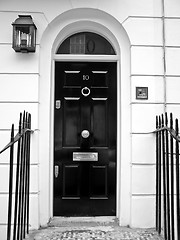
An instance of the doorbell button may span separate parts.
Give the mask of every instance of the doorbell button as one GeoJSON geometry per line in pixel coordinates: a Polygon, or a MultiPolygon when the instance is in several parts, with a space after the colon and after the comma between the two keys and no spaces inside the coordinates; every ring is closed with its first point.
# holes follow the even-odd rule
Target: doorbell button
{"type": "Polygon", "coordinates": [[[81,132],[81,136],[84,138],[88,138],[90,134],[88,130],[84,130],[81,132]]]}

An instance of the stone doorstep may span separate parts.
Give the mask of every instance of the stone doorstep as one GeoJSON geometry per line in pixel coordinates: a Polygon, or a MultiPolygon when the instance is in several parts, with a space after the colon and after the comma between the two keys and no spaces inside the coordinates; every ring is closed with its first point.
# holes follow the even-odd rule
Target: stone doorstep
{"type": "Polygon", "coordinates": [[[50,228],[36,232],[36,234],[31,235],[26,239],[29,240],[62,240],[60,239],[69,240],[73,239],[80,240],[89,240],[93,239],[110,240],[162,240],[163,238],[159,236],[156,232],[147,230],[133,230],[133,231],[119,228],[120,229],[113,229],[107,226],[104,226],[104,228],[95,227],[87,228],[74,228],[64,227],[60,229],[58,228],[50,228]]]}
{"type": "Polygon", "coordinates": [[[65,239],[63,240],[70,239],[68,240],[75,239],[80,240],[103,239],[112,240],[110,239],[123,240],[162,240],[163,238],[157,234],[154,229],[133,229],[126,227],[120,227],[116,218],[112,217],[81,217],[76,218],[72,217],[68,218],[67,217],[63,218],[63,217],[58,218],[54,217],[49,223],[48,226],[39,230],[33,231],[30,234],[26,239],[29,240],[58,240],[65,239]]]}
{"type": "Polygon", "coordinates": [[[54,217],[49,221],[48,226],[49,227],[54,227],[71,226],[78,226],[87,225],[91,226],[102,225],[117,225],[118,227],[118,220],[116,217],[108,216],[102,216],[98,217],[54,217]]]}

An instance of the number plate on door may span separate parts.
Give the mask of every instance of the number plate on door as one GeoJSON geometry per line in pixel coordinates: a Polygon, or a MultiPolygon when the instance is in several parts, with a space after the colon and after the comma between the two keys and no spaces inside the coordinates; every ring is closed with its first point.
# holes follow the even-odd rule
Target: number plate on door
{"type": "Polygon", "coordinates": [[[96,152],[73,152],[73,161],[98,161],[98,153],[96,152]]]}

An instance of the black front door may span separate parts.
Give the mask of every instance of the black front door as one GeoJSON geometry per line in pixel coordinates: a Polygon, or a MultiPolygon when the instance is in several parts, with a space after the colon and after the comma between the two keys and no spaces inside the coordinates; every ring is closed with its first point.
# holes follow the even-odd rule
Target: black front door
{"type": "Polygon", "coordinates": [[[55,62],[55,96],[54,151],[54,216],[91,216],[116,215],[116,146],[117,124],[117,98],[116,63],[103,62],[55,62]]]}

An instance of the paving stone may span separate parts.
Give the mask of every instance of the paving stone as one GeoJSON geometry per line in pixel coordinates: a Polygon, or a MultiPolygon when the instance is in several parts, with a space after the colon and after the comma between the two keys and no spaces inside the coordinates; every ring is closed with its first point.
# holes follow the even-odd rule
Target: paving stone
{"type": "Polygon", "coordinates": [[[68,222],[68,224],[64,224],[62,221],[62,225],[61,227],[59,223],[57,227],[54,226],[52,227],[53,224],[50,224],[51,227],[34,232],[26,239],[29,240],[153,240],[163,240],[162,236],[159,236],[155,230],[151,229],[132,229],[128,228],[120,227],[117,222],[111,222],[108,224],[104,224],[103,222],[94,224],[94,222],[79,222],[77,221],[75,222],[71,221],[73,222],[68,222]]]}

